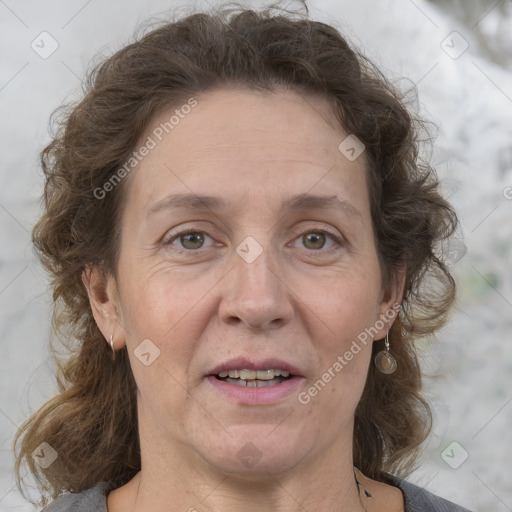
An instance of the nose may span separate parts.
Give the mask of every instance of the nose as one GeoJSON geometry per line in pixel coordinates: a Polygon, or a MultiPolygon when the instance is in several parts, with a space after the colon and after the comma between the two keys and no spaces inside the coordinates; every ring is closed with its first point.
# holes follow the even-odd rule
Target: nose
{"type": "Polygon", "coordinates": [[[286,284],[286,279],[280,272],[275,269],[269,249],[265,249],[255,261],[249,263],[235,253],[233,257],[233,270],[229,274],[226,287],[219,308],[219,315],[222,321],[233,326],[244,325],[254,330],[268,330],[282,327],[291,321],[295,312],[291,300],[290,283],[286,284]]]}

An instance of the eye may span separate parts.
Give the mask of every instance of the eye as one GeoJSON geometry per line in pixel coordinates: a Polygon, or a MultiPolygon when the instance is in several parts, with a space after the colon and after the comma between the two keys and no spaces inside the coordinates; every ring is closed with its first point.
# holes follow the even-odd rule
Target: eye
{"type": "MultiPolygon", "coordinates": [[[[176,247],[179,252],[195,251],[213,246],[214,244],[205,245],[205,240],[209,238],[213,243],[213,239],[203,231],[193,230],[189,230],[174,234],[163,243],[176,247]]],[[[319,251],[325,248],[326,252],[336,246],[342,245],[342,239],[338,236],[323,230],[312,230],[303,233],[296,241],[300,240],[306,248],[312,251],[319,251]],[[331,239],[331,245],[327,249],[324,245],[331,239]]]]}
{"type": "Polygon", "coordinates": [[[330,239],[334,243],[326,249],[330,249],[336,245],[341,245],[342,241],[339,237],[326,231],[322,230],[314,230],[312,231],[308,231],[304,233],[298,238],[295,240],[301,240],[306,248],[316,251],[323,249],[325,249],[326,240],[330,239]]]}
{"type": "Polygon", "coordinates": [[[176,247],[180,250],[191,251],[204,248],[205,238],[212,240],[211,237],[204,232],[200,231],[184,231],[174,235],[164,243],[167,245],[172,245],[176,247]],[[181,246],[175,246],[174,241],[180,242],[181,246]]]}

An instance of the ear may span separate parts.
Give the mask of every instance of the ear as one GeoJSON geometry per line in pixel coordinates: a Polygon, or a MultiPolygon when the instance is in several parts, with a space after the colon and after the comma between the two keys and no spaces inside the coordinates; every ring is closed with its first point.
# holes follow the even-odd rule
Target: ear
{"type": "Polygon", "coordinates": [[[389,331],[399,313],[403,297],[403,293],[405,284],[406,271],[405,266],[401,266],[395,273],[391,284],[388,288],[383,290],[380,304],[379,305],[379,317],[376,321],[375,326],[378,331],[374,339],[383,339],[389,331]]]}
{"type": "Polygon", "coordinates": [[[95,265],[91,265],[86,267],[82,273],[82,280],[87,291],[93,314],[95,321],[106,340],[110,344],[110,337],[113,336],[116,350],[120,348],[126,344],[126,338],[122,320],[121,311],[116,283],[114,277],[110,275],[95,265]]]}

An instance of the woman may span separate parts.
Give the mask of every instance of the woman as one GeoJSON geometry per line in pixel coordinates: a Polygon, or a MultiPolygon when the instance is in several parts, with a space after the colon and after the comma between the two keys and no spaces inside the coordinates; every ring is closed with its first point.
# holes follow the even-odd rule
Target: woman
{"type": "Polygon", "coordinates": [[[52,143],[42,153],[45,210],[33,233],[34,244],[53,279],[56,330],[69,342],[70,358],[60,362],[60,393],[23,424],[14,442],[20,443],[16,471],[24,462],[54,500],[44,511],[223,511],[268,509],[279,511],[456,511],[465,510],[403,480],[411,471],[430,428],[430,409],[420,394],[421,376],[413,345],[414,338],[435,332],[445,321],[454,298],[455,283],[436,249],[457,227],[456,213],[438,193],[435,171],[418,160],[417,135],[422,123],[412,118],[386,79],[332,27],[298,17],[244,11],[198,14],[162,26],[108,59],[92,74],[87,95],[69,111],[52,143]]]}

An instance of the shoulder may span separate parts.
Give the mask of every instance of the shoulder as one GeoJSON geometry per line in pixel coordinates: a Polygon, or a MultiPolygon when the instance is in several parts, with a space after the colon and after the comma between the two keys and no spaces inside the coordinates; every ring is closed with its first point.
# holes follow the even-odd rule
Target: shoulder
{"type": "Polygon", "coordinates": [[[68,493],[58,497],[39,512],[107,512],[107,504],[106,500],[107,486],[106,482],[100,482],[95,486],[78,493],[68,493]]]}
{"type": "Polygon", "coordinates": [[[405,503],[405,512],[472,512],[467,509],[435,495],[424,489],[411,483],[391,475],[389,479],[391,484],[399,488],[403,492],[405,503]]]}

